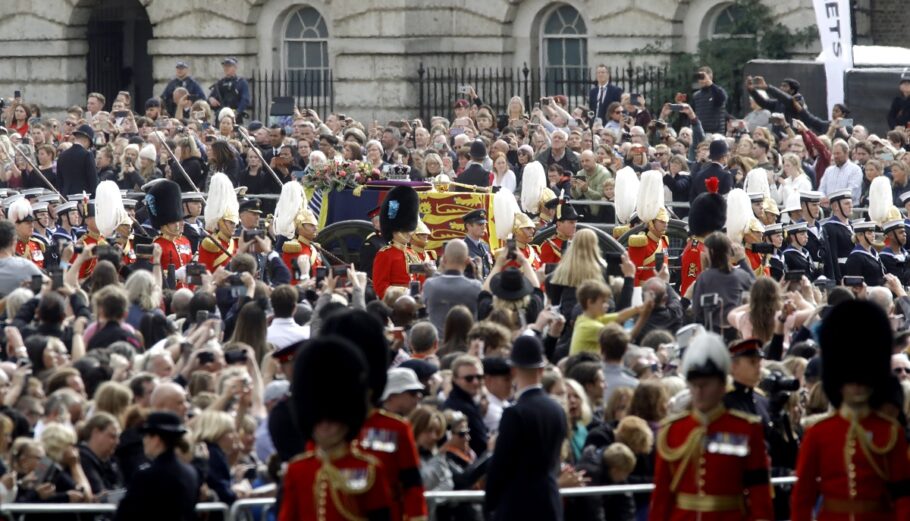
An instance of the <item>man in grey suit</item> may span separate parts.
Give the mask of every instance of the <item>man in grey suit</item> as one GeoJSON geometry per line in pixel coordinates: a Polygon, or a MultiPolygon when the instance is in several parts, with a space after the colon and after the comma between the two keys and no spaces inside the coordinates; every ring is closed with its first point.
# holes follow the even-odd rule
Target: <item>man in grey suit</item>
{"type": "Polygon", "coordinates": [[[455,305],[466,305],[476,319],[478,296],[482,289],[480,281],[463,276],[465,268],[470,261],[466,243],[462,240],[457,239],[449,242],[445,249],[440,273],[424,282],[423,296],[430,320],[440,333],[441,337],[444,333],[444,323],[449,310],[455,305]]]}

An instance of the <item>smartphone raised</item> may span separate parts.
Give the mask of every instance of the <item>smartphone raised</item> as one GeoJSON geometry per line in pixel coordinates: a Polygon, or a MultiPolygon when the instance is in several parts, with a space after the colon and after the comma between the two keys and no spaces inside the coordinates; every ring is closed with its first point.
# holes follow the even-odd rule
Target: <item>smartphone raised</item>
{"type": "Polygon", "coordinates": [[[31,277],[30,288],[32,292],[37,295],[41,291],[43,283],[43,275],[38,274],[31,277]]]}

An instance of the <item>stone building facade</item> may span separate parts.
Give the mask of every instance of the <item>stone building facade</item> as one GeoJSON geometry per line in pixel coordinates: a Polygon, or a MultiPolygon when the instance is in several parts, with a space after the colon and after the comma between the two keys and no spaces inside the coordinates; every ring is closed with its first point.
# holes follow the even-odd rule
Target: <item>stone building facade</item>
{"type": "MultiPolygon", "coordinates": [[[[699,40],[722,32],[731,14],[729,0],[408,0],[88,0],[2,0],[0,8],[0,96],[11,96],[15,89],[54,112],[74,104],[84,104],[89,89],[131,90],[138,101],[159,93],[173,73],[176,60],[189,61],[193,75],[206,89],[221,75],[220,57],[237,56],[241,75],[257,70],[303,71],[317,75],[333,71],[335,109],[365,120],[416,113],[416,81],[419,64],[450,66],[575,68],[598,64],[655,63],[666,61],[675,52],[695,50],[699,40]],[[634,51],[659,41],[666,54],[642,55],[634,51]]],[[[814,24],[811,0],[763,0],[784,24],[796,28],[814,24]]],[[[902,0],[866,0],[871,14],[890,12],[885,8],[875,11],[872,4],[898,3],[902,0]]]]}

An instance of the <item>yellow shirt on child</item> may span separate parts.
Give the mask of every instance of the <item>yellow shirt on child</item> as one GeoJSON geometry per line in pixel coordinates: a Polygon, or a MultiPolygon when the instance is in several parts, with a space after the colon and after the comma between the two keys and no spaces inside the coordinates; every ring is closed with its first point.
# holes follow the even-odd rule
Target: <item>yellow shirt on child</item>
{"type": "Polygon", "coordinates": [[[599,336],[602,329],[608,324],[615,322],[618,317],[618,313],[608,313],[592,319],[583,313],[576,318],[570,344],[570,355],[574,355],[582,352],[600,353],[599,336]]]}

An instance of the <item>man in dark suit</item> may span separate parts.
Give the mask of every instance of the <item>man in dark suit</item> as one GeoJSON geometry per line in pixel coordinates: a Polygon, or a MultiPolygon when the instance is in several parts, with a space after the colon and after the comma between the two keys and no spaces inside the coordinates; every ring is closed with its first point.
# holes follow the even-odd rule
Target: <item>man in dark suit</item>
{"type": "Polygon", "coordinates": [[[173,412],[152,412],[142,427],[144,450],[148,458],[152,460],[151,464],[139,470],[133,478],[115,514],[114,521],[155,520],[190,521],[196,519],[195,507],[199,494],[200,483],[197,471],[179,460],[175,452],[175,447],[186,431],[181,419],[173,412]]]}
{"type": "Polygon", "coordinates": [[[609,84],[610,80],[610,73],[608,67],[603,64],[599,64],[596,69],[596,75],[597,85],[590,90],[588,97],[588,106],[590,110],[595,112],[595,118],[600,118],[602,123],[607,121],[606,112],[606,108],[613,102],[619,102],[623,93],[623,89],[615,85],[609,84]]]}
{"type": "Polygon", "coordinates": [[[79,126],[73,133],[73,146],[60,154],[57,163],[57,174],[61,193],[69,195],[74,194],[87,193],[94,197],[98,181],[96,163],[91,150],[94,139],[94,130],[88,124],[79,126]]]}
{"type": "Polygon", "coordinates": [[[472,261],[471,272],[468,276],[475,276],[474,268],[478,265],[482,271],[482,277],[485,278],[489,273],[493,265],[493,255],[489,245],[482,239],[487,231],[487,217],[486,212],[482,209],[477,209],[466,214],[463,218],[465,225],[465,232],[464,240],[468,247],[468,254],[472,261]]]}
{"type": "Polygon", "coordinates": [[[531,336],[521,336],[514,342],[510,358],[513,378],[517,385],[515,405],[504,410],[499,426],[499,433],[487,476],[485,502],[485,510],[492,513],[493,521],[536,519],[560,521],[564,518],[557,482],[561,447],[567,433],[567,422],[562,407],[542,389],[541,382],[546,362],[540,340],[531,336]]]}
{"type": "Polygon", "coordinates": [[[733,175],[727,169],[726,165],[729,153],[729,149],[725,140],[721,139],[711,142],[709,149],[709,157],[710,163],[706,166],[698,170],[691,180],[691,188],[689,196],[690,205],[698,195],[709,191],[705,183],[709,179],[713,177],[717,178],[718,182],[718,188],[717,193],[724,195],[733,189],[734,183],[733,175]]]}
{"type": "MultiPolygon", "coordinates": [[[[479,139],[471,143],[470,148],[470,152],[471,160],[465,169],[456,179],[457,183],[482,187],[486,187],[490,185],[490,172],[485,169],[482,164],[487,155],[486,145],[479,139]]],[[[468,189],[459,186],[458,191],[468,191],[468,189]]]]}

